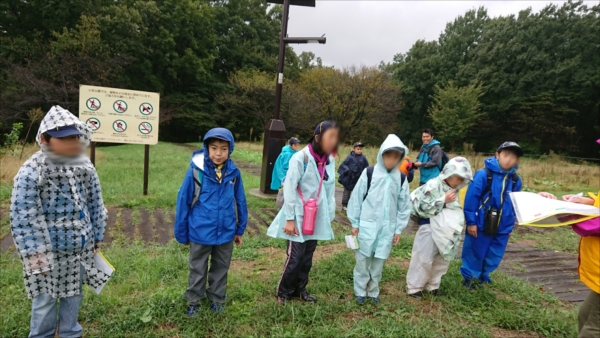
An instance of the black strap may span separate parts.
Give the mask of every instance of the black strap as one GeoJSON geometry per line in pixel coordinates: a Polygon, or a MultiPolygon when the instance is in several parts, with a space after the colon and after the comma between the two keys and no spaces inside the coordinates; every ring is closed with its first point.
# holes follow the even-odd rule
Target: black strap
{"type": "MultiPolygon", "coordinates": [[[[492,183],[493,179],[493,172],[487,167],[483,169],[486,171],[486,177],[487,181],[486,186],[481,196],[481,204],[483,205],[484,198],[491,190],[492,183]]],[[[512,187],[513,191],[518,181],[519,176],[516,174],[511,174],[512,187]]],[[[502,198],[503,202],[506,198],[502,198]]]]}
{"type": "MultiPolygon", "coordinates": [[[[365,195],[364,196],[363,201],[365,200],[368,195],[371,185],[374,170],[374,166],[370,166],[366,168],[367,172],[367,191],[365,195]]],[[[406,179],[406,177],[403,173],[399,173],[401,174],[401,185],[402,187],[406,179]]]]}

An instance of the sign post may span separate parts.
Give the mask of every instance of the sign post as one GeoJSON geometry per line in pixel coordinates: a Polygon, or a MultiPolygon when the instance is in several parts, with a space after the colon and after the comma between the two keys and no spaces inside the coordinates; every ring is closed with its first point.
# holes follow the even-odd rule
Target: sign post
{"type": "Polygon", "coordinates": [[[286,131],[284,123],[280,118],[280,110],[284,76],[285,45],[291,43],[296,43],[300,44],[309,43],[316,43],[325,44],[327,39],[323,36],[319,37],[311,37],[295,38],[287,36],[287,32],[289,12],[290,5],[294,5],[311,7],[315,7],[315,0],[267,0],[268,3],[272,3],[283,4],[283,12],[281,29],[279,46],[278,65],[278,71],[276,83],[275,105],[272,119],[265,125],[265,130],[263,148],[263,160],[261,173],[260,190],[266,194],[276,194],[277,190],[270,189],[274,164],[282,149],[286,142],[286,131]]]}
{"type": "Polygon", "coordinates": [[[147,92],[123,89],[82,85],[80,89],[80,107],[79,118],[87,124],[93,130],[93,141],[90,148],[90,159],[95,166],[95,142],[100,142],[134,144],[144,144],[144,159],[143,196],[148,194],[149,146],[157,144],[158,140],[159,116],[159,93],[147,92]]]}

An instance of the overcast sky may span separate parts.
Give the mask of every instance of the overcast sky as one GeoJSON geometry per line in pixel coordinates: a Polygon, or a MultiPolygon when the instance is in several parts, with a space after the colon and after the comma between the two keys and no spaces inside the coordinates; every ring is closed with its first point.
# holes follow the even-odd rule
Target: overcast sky
{"type": "MultiPolygon", "coordinates": [[[[307,36],[311,37],[326,34],[327,41],[325,45],[312,44],[302,45],[291,45],[299,55],[302,51],[311,51],[322,58],[324,64],[339,67],[354,65],[377,65],[380,61],[391,62],[395,54],[407,52],[418,39],[437,40],[447,23],[464,14],[467,10],[484,6],[487,10],[490,17],[504,16],[514,14],[530,6],[535,13],[550,3],[561,4],[565,1],[549,1],[545,0],[535,1],[361,1],[317,0],[315,8],[298,6],[291,6],[288,28],[288,36],[292,37],[307,36]]],[[[587,2],[592,7],[597,1],[587,2]]]]}

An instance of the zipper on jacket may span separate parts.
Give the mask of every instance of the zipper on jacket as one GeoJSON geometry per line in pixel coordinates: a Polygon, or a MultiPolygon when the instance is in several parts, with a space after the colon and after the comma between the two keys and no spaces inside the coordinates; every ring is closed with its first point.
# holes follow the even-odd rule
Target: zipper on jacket
{"type": "Polygon", "coordinates": [[[504,194],[506,186],[506,180],[508,176],[508,174],[506,174],[503,180],[503,187],[502,185],[500,204],[501,209],[499,215],[498,222],[500,222],[502,216],[504,201],[504,194]]]}

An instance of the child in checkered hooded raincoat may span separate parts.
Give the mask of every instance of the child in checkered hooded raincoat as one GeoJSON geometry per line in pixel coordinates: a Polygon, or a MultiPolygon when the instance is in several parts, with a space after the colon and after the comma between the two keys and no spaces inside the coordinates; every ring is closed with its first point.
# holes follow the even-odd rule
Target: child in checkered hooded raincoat
{"type": "Polygon", "coordinates": [[[95,267],[93,256],[95,249],[103,239],[107,216],[102,197],[99,179],[94,167],[84,152],[91,139],[92,133],[89,127],[68,111],[55,105],[48,112],[41,123],[36,139],[41,148],[25,162],[14,179],[10,210],[11,230],[17,252],[23,264],[23,276],[28,297],[33,299],[29,337],[40,337],[53,336],[58,326],[59,337],[78,337],[82,335],[82,327],[76,322],[83,295],[81,289],[82,283],[97,287],[106,283],[109,277],[95,267]],[[54,144],[52,138],[70,139],[78,150],[76,137],[82,143],[80,152],[70,156],[60,155],[51,150],[54,144]],[[57,302],[60,298],[60,307],[57,312],[57,302]]]}

